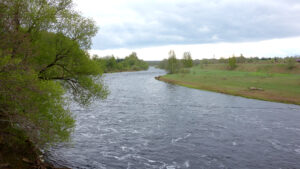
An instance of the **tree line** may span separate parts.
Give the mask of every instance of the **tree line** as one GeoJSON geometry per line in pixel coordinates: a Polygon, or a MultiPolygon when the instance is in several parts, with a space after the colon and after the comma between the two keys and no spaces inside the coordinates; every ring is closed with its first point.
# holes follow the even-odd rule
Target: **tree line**
{"type": "Polygon", "coordinates": [[[103,69],[105,73],[110,72],[132,71],[147,70],[149,66],[148,63],[142,60],[140,60],[135,52],[133,52],[128,56],[127,56],[123,59],[116,58],[112,55],[113,56],[108,56],[100,58],[99,56],[95,55],[93,56],[93,60],[97,62],[102,69],[103,69]]]}
{"type": "Polygon", "coordinates": [[[268,57],[261,57],[263,58],[255,57],[251,57],[247,58],[243,56],[243,54],[239,55],[241,56],[236,56],[234,55],[226,59],[222,57],[219,59],[214,59],[216,58],[209,59],[195,60],[194,63],[196,65],[220,64],[226,64],[228,65],[228,69],[232,70],[238,67],[238,64],[282,64],[286,66],[288,70],[289,69],[293,69],[297,67],[296,66],[297,62],[300,62],[300,57],[298,56],[277,57],[272,57],[274,58],[268,57]]]}
{"type": "Polygon", "coordinates": [[[297,59],[300,59],[300,57],[296,55],[296,56],[278,57],[260,57],[262,58],[256,57],[244,57],[243,53],[238,56],[234,55],[230,56],[232,57],[226,58],[222,57],[218,59],[214,58],[209,59],[205,59],[205,58],[200,60],[198,59],[194,60],[194,63],[197,64],[212,64],[225,63],[225,64],[229,63],[229,58],[235,58],[237,64],[238,63],[242,63],[240,64],[247,63],[285,63],[289,62],[289,60],[295,61],[295,63],[297,59]]]}
{"type": "Polygon", "coordinates": [[[190,52],[184,52],[182,59],[177,59],[174,51],[170,50],[169,54],[169,58],[163,60],[159,63],[158,68],[165,69],[170,74],[189,71],[185,68],[189,68],[193,66],[198,65],[204,66],[210,64],[227,64],[227,66],[229,70],[233,70],[238,67],[238,64],[285,64],[288,69],[294,69],[296,66],[297,62],[300,62],[300,58],[299,56],[277,57],[272,58],[262,57],[263,58],[256,57],[252,57],[246,58],[242,53],[239,57],[234,55],[228,58],[224,58],[222,57],[219,59],[214,58],[208,59],[204,59],[198,60],[200,59],[193,60],[190,52]]]}

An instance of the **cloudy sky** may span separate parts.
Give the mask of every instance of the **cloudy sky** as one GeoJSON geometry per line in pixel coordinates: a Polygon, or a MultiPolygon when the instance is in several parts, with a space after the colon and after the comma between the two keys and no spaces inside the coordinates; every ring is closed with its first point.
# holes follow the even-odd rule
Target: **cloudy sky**
{"type": "Polygon", "coordinates": [[[300,54],[300,0],[186,0],[78,0],[74,0],[76,7],[83,15],[94,19],[100,28],[98,34],[94,37],[92,48],[90,52],[102,56],[113,54],[116,56],[123,57],[129,54],[133,51],[136,51],[139,57],[145,60],[160,60],[168,57],[168,51],[173,49],[180,59],[184,51],[190,51],[193,58],[211,58],[228,57],[234,54],[238,56],[241,52],[246,56],[251,56],[268,57],[293,55],[300,54]]]}

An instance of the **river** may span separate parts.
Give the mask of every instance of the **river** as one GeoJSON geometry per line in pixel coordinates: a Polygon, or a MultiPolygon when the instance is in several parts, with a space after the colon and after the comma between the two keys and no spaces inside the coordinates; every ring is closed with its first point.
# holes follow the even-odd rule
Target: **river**
{"type": "Polygon", "coordinates": [[[71,142],[52,147],[47,153],[48,160],[58,166],[85,169],[96,169],[100,168],[115,169],[124,168],[133,169],[154,168],[152,169],[199,168],[211,169],[220,168],[241,168],[245,169],[264,168],[300,168],[300,106],[256,100],[188,88],[170,84],[155,80],[154,76],[166,74],[163,70],[152,68],[146,71],[105,74],[104,80],[110,90],[110,94],[106,100],[94,102],[89,108],[82,108],[74,104],[70,107],[76,116],[76,127],[71,142]]]}

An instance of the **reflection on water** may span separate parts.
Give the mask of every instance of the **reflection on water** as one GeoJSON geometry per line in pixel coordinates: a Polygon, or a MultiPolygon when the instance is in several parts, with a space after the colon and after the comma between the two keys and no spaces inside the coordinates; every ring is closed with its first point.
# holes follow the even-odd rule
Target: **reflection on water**
{"type": "Polygon", "coordinates": [[[163,75],[164,71],[152,68],[147,71],[106,74],[105,80],[110,89],[111,93],[107,100],[96,102],[86,110],[73,104],[72,111],[76,114],[77,124],[71,143],[55,146],[48,153],[48,160],[56,164],[76,168],[109,168],[113,169],[122,168],[165,168],[169,169],[178,168],[298,168],[300,164],[300,106],[255,100],[187,88],[169,84],[155,80],[154,76],[163,75]]]}

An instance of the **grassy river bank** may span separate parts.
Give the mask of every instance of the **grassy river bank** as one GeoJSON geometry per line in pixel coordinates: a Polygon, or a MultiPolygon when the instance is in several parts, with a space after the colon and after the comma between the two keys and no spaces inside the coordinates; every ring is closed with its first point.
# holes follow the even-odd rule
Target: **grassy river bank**
{"type": "Polygon", "coordinates": [[[211,91],[250,98],[271,101],[295,104],[300,105],[300,82],[299,65],[292,71],[286,69],[280,65],[276,65],[272,66],[268,65],[262,65],[246,64],[241,66],[235,70],[225,70],[226,65],[222,64],[213,64],[206,66],[198,66],[190,68],[186,73],[169,74],[156,78],[159,80],[188,87],[193,88],[211,91]],[[279,73],[270,73],[272,72],[281,72],[279,73]]]}

